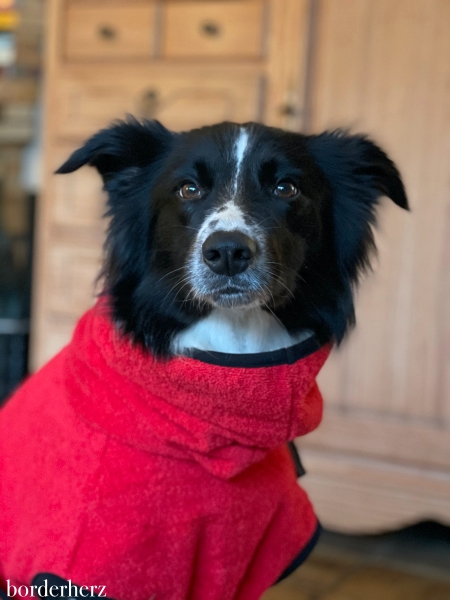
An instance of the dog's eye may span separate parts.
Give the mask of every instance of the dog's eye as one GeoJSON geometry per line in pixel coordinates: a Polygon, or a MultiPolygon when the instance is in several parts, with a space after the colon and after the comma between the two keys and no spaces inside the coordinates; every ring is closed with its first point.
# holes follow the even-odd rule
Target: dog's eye
{"type": "Polygon", "coordinates": [[[186,200],[191,200],[201,198],[202,194],[202,190],[193,183],[186,183],[180,188],[178,192],[181,197],[186,200]]]}
{"type": "Polygon", "coordinates": [[[274,195],[281,198],[292,198],[296,196],[300,191],[291,183],[287,181],[282,181],[278,183],[273,191],[274,195]]]}

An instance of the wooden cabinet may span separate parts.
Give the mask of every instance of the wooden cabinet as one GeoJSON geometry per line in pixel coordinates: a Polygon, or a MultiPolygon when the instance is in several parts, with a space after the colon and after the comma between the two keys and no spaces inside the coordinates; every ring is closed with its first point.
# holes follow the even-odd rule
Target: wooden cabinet
{"type": "Polygon", "coordinates": [[[342,125],[369,133],[395,158],[405,181],[412,210],[408,215],[387,201],[383,203],[377,237],[379,253],[374,272],[362,285],[357,302],[357,328],[349,340],[332,358],[319,379],[328,406],[320,429],[301,441],[311,474],[307,486],[324,516],[324,524],[353,531],[389,528],[428,518],[450,521],[450,165],[450,3],[445,1],[407,0],[323,0],[317,4],[311,72],[308,130],[317,131],[342,125]]]}
{"type": "Polygon", "coordinates": [[[67,176],[53,176],[53,171],[87,136],[128,112],[140,117],[157,118],[175,131],[224,120],[260,120],[271,125],[312,132],[342,126],[368,133],[391,153],[403,174],[413,209],[410,215],[384,201],[377,236],[379,254],[374,273],[362,284],[357,303],[358,328],[328,362],[320,377],[326,405],[323,424],[316,432],[298,441],[309,474],[303,480],[324,525],[343,531],[380,531],[430,517],[450,523],[450,161],[450,3],[444,0],[49,0],[46,99],[45,192],[40,200],[35,273],[32,358],[35,369],[67,342],[77,317],[94,301],[94,283],[100,261],[105,225],[100,218],[105,205],[99,176],[88,168],[67,176]]]}

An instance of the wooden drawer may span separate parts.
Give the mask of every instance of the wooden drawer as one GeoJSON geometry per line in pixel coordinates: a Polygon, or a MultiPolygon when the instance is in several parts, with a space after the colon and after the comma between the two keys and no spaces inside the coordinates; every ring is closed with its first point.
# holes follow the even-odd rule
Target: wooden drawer
{"type": "Polygon", "coordinates": [[[90,2],[72,1],[67,4],[63,49],[65,58],[69,61],[73,61],[89,59],[107,59],[114,60],[150,58],[153,54],[154,44],[154,3],[150,0],[146,2],[137,2],[129,1],[119,4],[96,1],[90,2]]]}
{"type": "Polygon", "coordinates": [[[175,130],[182,130],[226,120],[241,122],[260,119],[261,101],[261,77],[250,72],[236,73],[191,69],[170,73],[165,69],[157,71],[152,77],[147,70],[128,79],[124,73],[118,76],[111,75],[103,81],[99,78],[95,80],[76,78],[59,80],[56,92],[55,113],[54,118],[57,136],[82,139],[108,124],[114,119],[124,117],[127,112],[141,118],[158,119],[166,126],[175,130]]]}
{"type": "Polygon", "coordinates": [[[257,58],[262,56],[266,4],[264,0],[181,1],[177,0],[168,0],[165,4],[162,49],[163,56],[169,58],[191,58],[195,57],[210,58],[257,58]]]}
{"type": "Polygon", "coordinates": [[[49,184],[51,203],[51,222],[63,225],[102,228],[102,216],[106,209],[106,195],[102,189],[102,180],[96,169],[87,166],[71,174],[53,175],[54,171],[65,162],[72,152],[77,148],[78,144],[66,144],[58,146],[52,151],[51,168],[52,175],[49,184]]]}
{"type": "Polygon", "coordinates": [[[48,292],[48,308],[53,312],[77,317],[95,303],[95,283],[101,267],[101,240],[98,247],[87,247],[74,246],[61,242],[55,242],[49,247],[47,264],[48,292]]]}

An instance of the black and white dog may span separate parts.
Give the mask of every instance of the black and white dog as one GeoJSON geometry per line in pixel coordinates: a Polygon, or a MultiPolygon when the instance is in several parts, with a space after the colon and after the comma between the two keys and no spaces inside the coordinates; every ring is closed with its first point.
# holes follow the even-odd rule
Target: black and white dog
{"type": "Polygon", "coordinates": [[[317,428],[322,414],[322,399],[315,379],[330,350],[329,341],[340,342],[354,319],[352,291],[362,270],[368,266],[376,204],[384,194],[404,209],[408,204],[398,171],[386,154],[367,138],[338,132],[307,136],[259,125],[225,123],[184,133],[172,133],[156,122],[138,122],[131,118],[95,135],[58,170],[64,174],[90,163],[104,178],[111,217],[103,272],[105,297],[79,320],[71,342],[17,391],[0,412],[1,493],[0,498],[0,587],[22,589],[50,582],[63,591],[74,582],[86,590],[100,589],[116,600],[168,599],[257,600],[267,588],[296,569],[310,553],[321,530],[310,501],[296,480],[302,471],[292,440],[317,428]]]}
{"type": "Polygon", "coordinates": [[[181,133],[172,133],[155,121],[142,123],[130,118],[97,133],[62,165],[57,173],[71,173],[86,163],[97,168],[103,178],[108,197],[110,224],[106,245],[105,290],[111,298],[115,320],[134,340],[161,358],[187,352],[192,348],[232,353],[257,353],[289,346],[314,333],[320,341],[341,341],[348,327],[354,323],[353,288],[361,272],[369,266],[369,256],[374,244],[371,226],[376,222],[374,212],[380,196],[388,196],[401,208],[409,208],[398,169],[385,153],[368,138],[339,131],[308,136],[250,123],[244,124],[224,123],[181,133]]]}

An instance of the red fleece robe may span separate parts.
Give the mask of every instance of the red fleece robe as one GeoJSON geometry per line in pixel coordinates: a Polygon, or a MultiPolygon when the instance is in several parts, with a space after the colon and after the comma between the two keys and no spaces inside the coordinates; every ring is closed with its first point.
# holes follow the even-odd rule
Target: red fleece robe
{"type": "Polygon", "coordinates": [[[200,353],[196,357],[158,361],[119,335],[100,302],[80,319],[70,344],[19,389],[0,412],[0,585],[29,585],[37,573],[50,572],[81,586],[106,586],[106,596],[119,600],[257,600],[274,583],[311,540],[317,528],[317,521],[306,493],[297,485],[292,459],[285,442],[316,428],[322,416],[322,401],[315,379],[330,350],[307,342],[286,350],[247,356],[200,353]],[[237,358],[245,366],[235,366],[237,358]]]}

